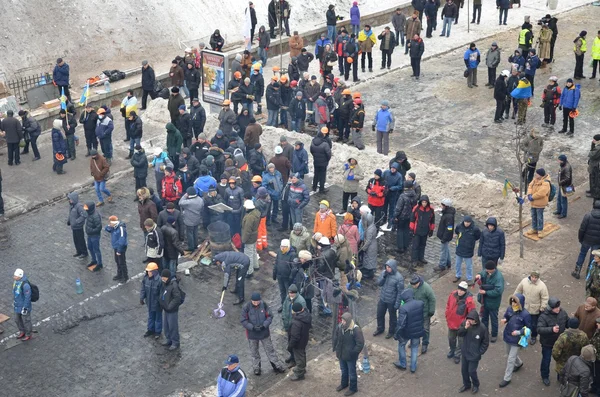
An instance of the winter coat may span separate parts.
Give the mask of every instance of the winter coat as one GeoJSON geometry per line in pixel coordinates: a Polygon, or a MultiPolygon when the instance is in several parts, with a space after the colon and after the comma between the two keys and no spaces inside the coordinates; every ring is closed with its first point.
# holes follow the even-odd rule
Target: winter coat
{"type": "Polygon", "coordinates": [[[510,6],[510,1],[508,0],[496,0],[496,6],[500,8],[501,9],[508,9],[510,6]]]}
{"type": "Polygon", "coordinates": [[[217,379],[217,396],[230,397],[245,397],[246,388],[248,383],[247,376],[238,364],[231,372],[227,366],[221,369],[221,371],[217,379]]]}
{"type": "Polygon", "coordinates": [[[458,335],[462,340],[462,345],[460,346],[462,357],[468,361],[479,361],[483,355],[487,350],[489,346],[489,332],[485,325],[481,324],[477,310],[472,310],[467,314],[467,318],[475,321],[476,323],[467,328],[465,328],[466,319],[461,325],[458,331],[458,335]]]}
{"type": "Polygon", "coordinates": [[[105,117],[102,119],[98,116],[97,125],[95,131],[96,137],[101,140],[105,138],[109,140],[111,139],[113,130],[114,130],[114,126],[113,122],[109,117],[105,117]]]}
{"type": "Polygon", "coordinates": [[[200,71],[194,67],[190,68],[186,67],[184,75],[185,75],[185,79],[187,86],[188,89],[192,90],[196,90],[199,88],[201,79],[200,71]]]}
{"type": "Polygon", "coordinates": [[[292,183],[289,192],[288,205],[292,208],[302,209],[306,207],[310,200],[310,195],[308,189],[301,178],[297,183],[292,183]]]}
{"type": "Polygon", "coordinates": [[[445,316],[448,329],[453,330],[458,330],[461,326],[472,310],[476,310],[476,304],[472,295],[468,290],[462,297],[458,295],[458,290],[455,290],[449,295],[445,311],[445,316]]]}
{"type": "Polygon", "coordinates": [[[481,232],[478,226],[476,226],[474,222],[471,222],[470,226],[466,227],[462,221],[455,229],[455,232],[457,236],[456,243],[456,255],[465,258],[472,258],[474,254],[475,244],[479,240],[481,236],[481,232]]]}
{"type": "MultiPolygon", "coordinates": [[[[271,158],[268,162],[275,165],[276,171],[280,173],[283,183],[280,187],[279,191],[283,190],[283,185],[287,184],[289,177],[289,173],[292,167],[290,160],[283,154],[278,154],[271,158]]],[[[263,185],[265,185],[264,180],[263,181],[263,185]]]]}
{"type": "Polygon", "coordinates": [[[341,323],[336,326],[333,337],[333,350],[336,354],[336,357],[341,361],[356,361],[363,349],[365,343],[363,333],[360,327],[352,320],[347,329],[344,329],[341,323]]]}
{"type": "Polygon", "coordinates": [[[178,156],[181,152],[183,140],[183,138],[179,130],[171,123],[167,123],[166,127],[167,131],[167,139],[166,143],[167,147],[167,152],[170,157],[178,156]]]}
{"type": "Polygon", "coordinates": [[[290,102],[289,107],[290,117],[294,120],[300,119],[303,120],[306,118],[306,102],[302,99],[298,100],[297,98],[293,98],[290,102]]]}
{"type": "Polygon", "coordinates": [[[526,59],[524,71],[526,76],[535,76],[537,69],[541,66],[541,62],[538,56],[534,55],[535,56],[530,56],[526,59]]]}
{"type": "Polygon", "coordinates": [[[485,60],[487,68],[495,68],[499,65],[500,61],[501,53],[499,47],[494,50],[495,49],[491,48],[487,51],[486,56],[486,60],[485,60]]]}
{"type": "Polygon", "coordinates": [[[405,189],[400,195],[396,203],[394,214],[394,218],[404,221],[409,221],[411,217],[413,208],[417,205],[417,197],[415,191],[412,189],[405,189]]]}
{"type": "Polygon", "coordinates": [[[555,83],[547,85],[542,94],[542,101],[545,103],[550,103],[557,107],[560,103],[560,98],[562,92],[558,84],[555,83]]]}
{"type": "Polygon", "coordinates": [[[266,89],[266,94],[267,110],[279,110],[282,105],[281,94],[280,89],[275,89],[273,85],[269,84],[266,89]]]}
{"type": "Polygon", "coordinates": [[[134,152],[134,153],[129,163],[134,167],[134,177],[139,178],[146,178],[148,174],[149,163],[147,159],[146,154],[142,149],[140,152],[134,152]]]}
{"type": "Polygon", "coordinates": [[[246,212],[242,220],[242,229],[241,238],[243,244],[255,244],[257,240],[258,236],[258,228],[260,221],[261,215],[259,210],[255,209],[246,212]]]}
{"type": "Polygon", "coordinates": [[[233,126],[237,123],[237,119],[235,114],[231,108],[226,108],[221,110],[218,116],[219,124],[219,128],[223,133],[225,137],[231,137],[233,132],[233,126]]]}
{"type": "Polygon", "coordinates": [[[412,213],[409,228],[412,233],[416,235],[423,236],[427,236],[428,234],[432,234],[435,229],[435,216],[433,208],[430,205],[428,196],[423,195],[420,200],[415,206],[412,211],[412,213]],[[421,201],[426,201],[427,205],[424,207],[421,205],[421,201]]]}
{"type": "Polygon", "coordinates": [[[203,196],[206,192],[207,194],[209,190],[212,187],[216,188],[217,184],[216,179],[209,175],[203,175],[196,179],[194,183],[194,187],[196,191],[199,196],[203,196]]]}
{"type": "Polygon", "coordinates": [[[259,48],[261,48],[267,50],[270,45],[270,37],[269,32],[267,32],[264,26],[261,26],[259,30],[258,37],[258,42],[259,48]]]}
{"type": "Polygon", "coordinates": [[[255,122],[256,123],[251,123],[246,127],[244,135],[244,143],[248,149],[254,149],[254,146],[258,143],[260,143],[260,137],[263,133],[262,126],[255,122]]]}
{"type": "Polygon", "coordinates": [[[313,157],[314,166],[317,167],[326,168],[328,165],[332,155],[331,148],[323,135],[319,134],[313,139],[311,144],[310,151],[313,157]]]}
{"type": "Polygon", "coordinates": [[[500,259],[504,260],[505,252],[505,235],[503,230],[497,226],[496,218],[491,217],[486,220],[486,227],[482,231],[478,251],[478,256],[493,260],[500,259]],[[487,227],[487,225],[492,225],[496,228],[491,232],[487,227]]]}
{"type": "Polygon", "coordinates": [[[307,71],[309,67],[310,62],[315,59],[315,55],[307,51],[303,53],[302,53],[297,56],[297,61],[298,69],[301,71],[307,71]]]}
{"type": "Polygon", "coordinates": [[[31,286],[27,277],[28,276],[23,275],[21,279],[13,281],[13,302],[14,312],[17,314],[21,314],[22,310],[25,309],[31,314],[32,306],[31,297],[32,293],[31,286]]]}
{"type": "Polygon", "coordinates": [[[442,215],[440,219],[437,232],[437,236],[441,241],[443,243],[448,243],[453,240],[454,234],[455,215],[456,211],[454,207],[445,207],[442,211],[442,215]]]}
{"type": "Polygon", "coordinates": [[[384,206],[385,202],[385,196],[387,192],[387,187],[385,182],[382,177],[378,179],[372,178],[368,181],[366,189],[368,196],[368,205],[376,207],[380,207],[384,206]]]}
{"type": "Polygon", "coordinates": [[[552,348],[559,337],[568,327],[568,323],[569,317],[566,311],[561,308],[559,313],[554,313],[550,308],[546,307],[539,316],[537,324],[537,331],[540,337],[540,342],[542,346],[552,348]],[[559,327],[559,333],[554,333],[553,329],[557,324],[559,327]]]}
{"type": "Polygon", "coordinates": [[[360,239],[360,234],[359,236],[358,227],[354,223],[350,224],[344,223],[338,229],[338,233],[344,236],[346,240],[349,245],[351,251],[354,255],[358,255],[358,247],[360,239]]]}
{"type": "Polygon", "coordinates": [[[306,306],[306,302],[302,295],[297,294],[295,299],[292,301],[289,296],[289,294],[287,294],[283,304],[282,305],[282,323],[285,330],[289,332],[290,328],[292,324],[292,307],[293,303],[297,302],[301,304],[305,311],[307,310],[306,306]]]}
{"type": "Polygon", "coordinates": [[[398,32],[403,31],[405,30],[406,16],[402,13],[398,14],[394,12],[392,19],[392,23],[394,27],[394,30],[398,32]]]}
{"type": "Polygon", "coordinates": [[[155,73],[152,67],[148,66],[147,68],[142,67],[141,73],[142,75],[141,81],[142,89],[145,91],[154,92],[155,88],[156,79],[155,78],[155,73]]]}
{"type": "Polygon", "coordinates": [[[376,129],[378,131],[384,132],[386,133],[394,129],[395,122],[393,114],[390,109],[379,109],[376,113],[372,124],[376,129]]]}
{"type": "Polygon", "coordinates": [[[111,234],[111,245],[114,250],[119,253],[123,253],[126,250],[128,243],[126,227],[126,223],[120,222],[115,226],[109,225],[105,227],[105,231],[111,234]]]}
{"type": "Polygon", "coordinates": [[[560,105],[565,108],[572,109],[577,109],[581,94],[580,91],[580,85],[578,84],[572,86],[569,88],[565,86],[564,90],[562,92],[560,100],[560,105]]]}
{"type": "Polygon", "coordinates": [[[291,276],[292,268],[294,259],[297,257],[297,253],[294,247],[290,247],[288,251],[284,253],[280,250],[278,251],[273,268],[272,276],[274,280],[280,279],[285,280],[290,280],[291,276]]]}
{"type": "Polygon", "coordinates": [[[95,182],[100,182],[105,181],[109,172],[109,165],[106,159],[102,155],[98,154],[94,157],[90,158],[90,172],[95,182]]]}
{"type": "Polygon", "coordinates": [[[84,128],[85,133],[90,134],[95,136],[96,126],[97,126],[98,116],[96,112],[93,110],[89,112],[82,112],[80,116],[79,122],[84,128]]]}
{"type": "Polygon", "coordinates": [[[552,351],[552,356],[556,363],[555,369],[560,375],[560,373],[567,361],[571,356],[580,354],[583,347],[589,344],[589,339],[585,332],[579,329],[566,329],[563,333],[559,335],[558,339],[554,344],[552,351]]]}
{"type": "Polygon", "coordinates": [[[170,115],[171,123],[176,123],[180,116],[179,111],[179,106],[185,105],[185,101],[181,93],[176,95],[170,95],[168,100],[167,107],[170,115]]]}
{"type": "Polygon", "coordinates": [[[364,268],[369,270],[376,269],[377,265],[377,253],[378,249],[376,237],[377,235],[377,228],[375,224],[374,217],[372,214],[368,214],[361,219],[364,231],[364,239],[361,246],[360,251],[364,251],[364,254],[362,264],[364,268]]]}
{"type": "Polygon", "coordinates": [[[150,277],[145,273],[141,283],[140,296],[140,300],[143,301],[145,300],[146,305],[151,312],[160,312],[161,310],[160,300],[161,294],[160,294],[163,282],[162,281],[161,276],[157,270],[155,270],[150,277]]]}
{"type": "Polygon", "coordinates": [[[57,63],[54,68],[53,73],[53,82],[58,86],[69,86],[69,81],[70,69],[68,64],[64,63],[60,67],[57,63]]]}
{"type": "MultiPolygon", "coordinates": [[[[510,63],[518,65],[518,68],[517,68],[519,72],[523,72],[525,65],[525,58],[521,55],[522,51],[520,48],[514,51],[518,53],[518,54],[511,55],[508,59],[510,63]]],[[[509,79],[509,83],[514,83],[514,87],[513,90],[517,86],[519,79],[519,75],[515,76],[510,75],[512,76],[509,79]]],[[[512,89],[510,89],[509,90],[509,92],[512,92],[512,89]]],[[[512,86],[510,85],[509,84],[509,88],[512,86]]]]}
{"type": "Polygon", "coordinates": [[[304,144],[302,142],[299,149],[294,149],[292,157],[292,173],[299,173],[302,175],[308,173],[308,154],[304,148],[304,144]]]}
{"type": "Polygon", "coordinates": [[[289,351],[296,349],[301,350],[305,349],[309,341],[309,331],[312,326],[311,315],[308,310],[305,309],[299,313],[292,314],[291,326],[289,332],[289,337],[287,349],[289,351]]]}
{"type": "Polygon", "coordinates": [[[370,53],[375,45],[377,41],[376,36],[371,28],[369,31],[363,29],[358,34],[357,40],[359,45],[360,51],[364,53],[370,53]]]}
{"type": "Polygon", "coordinates": [[[419,338],[424,335],[424,320],[426,313],[423,301],[414,298],[414,288],[406,288],[401,295],[401,300],[405,302],[400,307],[398,311],[398,319],[397,326],[394,337],[395,340],[402,340],[407,341],[411,339],[419,338]]]}
{"type": "Polygon", "coordinates": [[[529,184],[527,192],[528,193],[528,197],[531,196],[530,204],[531,208],[544,208],[548,205],[550,192],[550,183],[551,185],[550,175],[546,174],[543,178],[534,178],[529,184]]]}
{"type": "Polygon", "coordinates": [[[477,301],[483,306],[491,310],[498,310],[501,304],[502,295],[504,290],[504,279],[502,273],[497,269],[489,276],[484,269],[480,274],[480,288],[486,291],[486,295],[478,294],[477,301]]]}
{"type": "Polygon", "coordinates": [[[344,169],[343,174],[344,180],[342,188],[344,192],[351,193],[356,193],[359,191],[359,187],[360,181],[362,181],[364,177],[363,172],[361,168],[358,164],[355,166],[350,166],[349,163],[344,163],[344,169]]]}
{"type": "Polygon", "coordinates": [[[406,178],[406,173],[411,169],[411,165],[409,161],[408,162],[407,157],[404,151],[397,151],[395,157],[389,161],[389,167],[391,168],[393,164],[393,163],[397,163],[399,166],[398,172],[404,177],[402,178],[406,178]]]}
{"type": "Polygon", "coordinates": [[[410,50],[409,55],[411,58],[415,58],[419,59],[422,57],[425,48],[423,40],[420,38],[417,40],[411,39],[410,41],[409,52],[410,50]]]}
{"type": "Polygon", "coordinates": [[[419,276],[421,281],[419,287],[414,290],[414,299],[417,300],[423,301],[424,305],[424,317],[432,317],[435,313],[436,303],[436,299],[433,291],[430,285],[426,282],[425,282],[421,276],[419,276]]]}
{"type": "Polygon", "coordinates": [[[170,278],[167,282],[162,284],[160,294],[160,305],[166,313],[173,313],[178,312],[179,307],[181,304],[181,292],[177,281],[175,277],[170,278]]]}
{"type": "Polygon", "coordinates": [[[236,186],[233,190],[228,186],[225,190],[225,194],[224,196],[225,204],[232,208],[232,214],[236,215],[240,215],[245,209],[243,208],[244,196],[244,191],[240,186],[236,186]]]}
{"type": "Polygon", "coordinates": [[[504,76],[500,75],[498,77],[495,82],[494,89],[494,99],[504,101],[509,93],[507,87],[506,81],[504,76]]]}
{"type": "Polygon", "coordinates": [[[480,62],[480,53],[478,49],[476,47],[473,51],[470,48],[465,51],[463,59],[465,64],[468,69],[476,69],[478,66],[480,62]]]}
{"type": "Polygon", "coordinates": [[[525,299],[525,303],[524,308],[532,315],[537,315],[547,307],[549,297],[548,290],[544,282],[538,279],[538,280],[534,285],[529,276],[520,281],[514,292],[515,295],[520,294],[524,295],[525,299]]]}
{"type": "Polygon", "coordinates": [[[351,25],[360,25],[360,11],[358,6],[357,5],[353,5],[350,9],[350,20],[351,25]]]}
{"type": "Polygon", "coordinates": [[[184,139],[192,138],[193,136],[192,125],[191,117],[189,113],[185,112],[184,114],[180,115],[179,119],[177,120],[175,124],[180,133],[184,139]]]}
{"type": "MultiPolygon", "coordinates": [[[[31,138],[39,136],[41,133],[41,127],[40,127],[38,122],[32,117],[26,117],[24,116],[22,120],[23,121],[22,126],[23,133],[27,135],[27,136],[31,138]]],[[[95,124],[94,124],[92,129],[92,133],[93,132],[95,128],[95,124]]]]}
{"type": "Polygon", "coordinates": [[[337,228],[336,217],[332,210],[328,208],[327,213],[323,221],[321,218],[321,213],[319,210],[315,215],[315,219],[314,224],[313,233],[321,233],[325,237],[331,240],[337,233],[337,228]]]}
{"type": "Polygon", "coordinates": [[[83,205],[79,201],[79,196],[77,192],[71,192],[67,196],[70,202],[69,214],[67,224],[73,230],[80,230],[84,228],[85,220],[87,216],[87,212],[83,209],[83,205]]]}
{"type": "Polygon", "coordinates": [[[319,96],[315,102],[315,122],[320,125],[329,123],[330,115],[327,104],[323,96],[319,96]]]}
{"type": "Polygon", "coordinates": [[[164,200],[170,202],[174,202],[180,199],[182,195],[183,188],[182,187],[181,182],[173,173],[169,176],[164,176],[162,180],[162,191],[161,195],[164,200]]]}
{"type": "Polygon", "coordinates": [[[253,91],[257,101],[258,103],[258,99],[263,97],[264,95],[264,79],[263,75],[259,73],[260,74],[252,74],[250,78],[251,80],[251,84],[253,87],[253,91]]]}
{"type": "Polygon", "coordinates": [[[169,214],[166,209],[158,213],[157,225],[160,229],[161,227],[167,224],[168,217],[172,215],[175,219],[175,228],[182,239],[185,232],[184,225],[181,213],[179,210],[175,209],[172,214],[169,214]]]}
{"type": "Polygon", "coordinates": [[[579,242],[586,245],[591,246],[595,246],[600,245],[600,201],[595,199],[593,206],[593,210],[590,212],[584,215],[579,229],[578,236],[579,242]]]}
{"type": "Polygon", "coordinates": [[[524,309],[525,297],[521,294],[516,294],[510,297],[520,303],[519,304],[519,309],[515,312],[511,306],[508,307],[503,317],[507,321],[505,327],[503,334],[503,340],[508,344],[514,346],[519,346],[518,343],[521,336],[525,334],[524,326],[531,329],[531,317],[528,311],[524,309]],[[515,336],[511,334],[514,331],[519,331],[519,335],[515,336]]]}
{"type": "Polygon", "coordinates": [[[262,175],[262,184],[267,190],[272,200],[280,200],[284,185],[281,173],[277,170],[274,170],[274,173],[272,174],[266,170],[262,175]]]}
{"type": "Polygon", "coordinates": [[[384,52],[386,45],[388,46],[387,50],[391,55],[396,45],[396,41],[395,34],[391,31],[390,30],[387,34],[384,32],[376,37],[380,40],[380,50],[384,52]]]}
{"type": "MultiPolygon", "coordinates": [[[[204,128],[206,120],[206,113],[204,108],[199,103],[198,106],[192,106],[190,110],[190,114],[192,131],[196,137],[201,133],[204,132],[204,128]]],[[[202,157],[197,160],[202,161],[202,157]]]]}
{"type": "Polygon", "coordinates": [[[209,45],[210,45],[212,50],[221,52],[224,45],[224,40],[222,36],[220,34],[219,30],[215,30],[215,31],[211,36],[209,41],[209,45]]]}
{"type": "Polygon", "coordinates": [[[397,269],[397,262],[394,260],[390,260],[385,266],[378,279],[378,284],[380,288],[380,293],[379,300],[384,303],[394,305],[394,309],[396,310],[400,307],[401,299],[401,295],[404,290],[405,285],[403,276],[397,269]],[[388,265],[392,269],[391,273],[389,274],[386,269],[388,265]]]}
{"type": "Polygon", "coordinates": [[[420,34],[422,30],[422,26],[421,22],[418,17],[413,17],[406,19],[404,27],[405,35],[408,39],[409,37],[411,40],[415,33],[416,34],[420,34]]]}
{"type": "Polygon", "coordinates": [[[270,332],[269,328],[272,322],[273,318],[272,312],[268,306],[264,301],[260,301],[259,305],[255,307],[250,300],[243,306],[240,317],[240,321],[242,325],[246,330],[247,339],[252,340],[262,340],[270,337],[270,332]],[[259,330],[254,330],[257,326],[262,328],[259,330]]]}
{"type": "Polygon", "coordinates": [[[140,228],[144,231],[144,223],[146,219],[151,219],[156,223],[158,219],[158,215],[157,208],[154,202],[148,197],[142,200],[138,201],[138,212],[140,220],[140,228]]]}
{"type": "Polygon", "coordinates": [[[102,220],[100,214],[96,210],[95,205],[93,201],[87,201],[86,204],[88,208],[87,210],[87,214],[85,226],[85,232],[87,236],[100,236],[102,229],[102,220]]]}
{"type": "Polygon", "coordinates": [[[293,230],[290,234],[289,241],[290,239],[290,245],[294,248],[296,252],[300,252],[302,250],[310,250],[311,244],[311,239],[312,235],[309,232],[307,228],[303,225],[300,235],[297,235],[293,230]]]}
{"type": "Polygon", "coordinates": [[[202,219],[204,203],[202,198],[199,196],[189,198],[186,193],[180,200],[179,203],[179,207],[181,208],[183,221],[184,225],[192,227],[202,225],[202,219]]]}
{"type": "Polygon", "coordinates": [[[289,42],[290,54],[290,58],[294,57],[298,57],[301,53],[301,49],[303,48],[304,44],[303,38],[298,35],[294,35],[290,37],[289,42]]]}
{"type": "Polygon", "coordinates": [[[165,260],[173,260],[178,259],[178,255],[183,255],[184,253],[183,249],[179,247],[178,242],[183,240],[183,236],[179,234],[175,228],[169,224],[166,224],[161,227],[161,231],[163,235],[164,245],[164,250],[163,252],[165,260]]]}
{"type": "Polygon", "coordinates": [[[588,397],[591,386],[594,373],[594,362],[589,362],[583,359],[583,357],[579,355],[574,355],[569,358],[560,374],[561,382],[570,384],[578,388],[580,397],[588,397]]]}

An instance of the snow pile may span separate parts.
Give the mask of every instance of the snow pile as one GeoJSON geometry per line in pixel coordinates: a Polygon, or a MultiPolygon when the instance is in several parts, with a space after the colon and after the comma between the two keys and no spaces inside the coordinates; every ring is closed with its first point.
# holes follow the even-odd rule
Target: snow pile
{"type": "Polygon", "coordinates": [[[166,123],[170,122],[170,115],[167,106],[168,100],[158,97],[157,98],[148,102],[146,109],[140,117],[144,124],[154,122],[160,124],[164,127],[166,123]]]}

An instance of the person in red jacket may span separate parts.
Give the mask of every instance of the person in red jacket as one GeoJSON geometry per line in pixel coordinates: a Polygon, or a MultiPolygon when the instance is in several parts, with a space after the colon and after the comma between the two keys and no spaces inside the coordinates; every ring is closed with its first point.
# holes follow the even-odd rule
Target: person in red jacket
{"type": "Polygon", "coordinates": [[[165,167],[164,177],[162,181],[162,191],[163,205],[169,202],[173,202],[177,206],[180,199],[182,195],[182,186],[180,181],[177,177],[172,167],[165,167]]]}
{"type": "Polygon", "coordinates": [[[366,189],[368,196],[368,205],[374,217],[377,228],[381,225],[383,218],[383,210],[385,202],[385,196],[387,192],[387,187],[384,180],[382,178],[382,169],[376,169],[374,173],[374,177],[369,180],[366,189]]]}
{"type": "Polygon", "coordinates": [[[412,263],[418,265],[424,265],[428,263],[424,258],[425,248],[426,248],[427,238],[432,236],[435,229],[435,216],[433,208],[431,208],[429,199],[427,195],[422,195],[418,204],[413,208],[409,228],[413,236],[412,243],[412,263]]]}
{"type": "Polygon", "coordinates": [[[458,286],[458,289],[450,293],[447,302],[445,314],[448,330],[448,340],[450,349],[447,355],[449,359],[453,358],[456,364],[460,363],[461,357],[461,352],[462,338],[458,338],[458,331],[462,322],[466,319],[467,314],[472,310],[477,308],[472,295],[468,290],[468,285],[466,281],[461,281],[458,286]]]}

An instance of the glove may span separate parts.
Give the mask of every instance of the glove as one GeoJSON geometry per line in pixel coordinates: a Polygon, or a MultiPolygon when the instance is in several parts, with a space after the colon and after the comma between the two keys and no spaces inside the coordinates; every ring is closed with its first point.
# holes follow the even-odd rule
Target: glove
{"type": "Polygon", "coordinates": [[[431,237],[433,236],[433,231],[429,231],[428,236],[431,237]]]}
{"type": "Polygon", "coordinates": [[[28,309],[24,308],[21,310],[21,314],[23,315],[27,315],[28,313],[28,309]]]}
{"type": "Polygon", "coordinates": [[[375,127],[373,124],[372,129],[373,133],[375,131],[375,127]]]}
{"type": "Polygon", "coordinates": [[[370,192],[369,195],[372,196],[376,197],[377,195],[378,194],[374,192],[370,192]]]}
{"type": "Polygon", "coordinates": [[[560,110],[562,110],[563,109],[562,105],[559,105],[558,108],[560,110]]]}
{"type": "Polygon", "coordinates": [[[67,220],[67,226],[70,226],[70,220],[67,220]]]}
{"type": "Polygon", "coordinates": [[[145,304],[144,299],[140,299],[140,305],[144,305],[145,304]]]}
{"type": "Polygon", "coordinates": [[[519,205],[523,205],[524,203],[524,199],[520,197],[516,197],[517,202],[519,205]]]}
{"type": "Polygon", "coordinates": [[[527,198],[530,202],[534,200],[533,199],[531,194],[530,193],[527,197],[527,198]]]}
{"type": "Polygon", "coordinates": [[[272,277],[274,281],[276,280],[276,276],[274,274],[273,277],[272,277]]]}
{"type": "Polygon", "coordinates": [[[387,132],[390,134],[393,133],[393,129],[391,129],[387,132]]]}
{"type": "Polygon", "coordinates": [[[223,286],[222,289],[222,291],[225,291],[227,287],[225,286],[223,286]]]}
{"type": "Polygon", "coordinates": [[[503,259],[498,259],[498,265],[502,265],[503,263],[503,259]]]}
{"type": "Polygon", "coordinates": [[[256,324],[253,328],[253,331],[258,332],[262,331],[261,330],[261,326],[257,325],[256,324]]]}
{"type": "Polygon", "coordinates": [[[361,283],[359,282],[355,282],[355,287],[356,289],[360,289],[361,287],[361,283]]]}
{"type": "Polygon", "coordinates": [[[347,180],[354,180],[355,179],[354,175],[349,175],[347,178],[347,180]]]}

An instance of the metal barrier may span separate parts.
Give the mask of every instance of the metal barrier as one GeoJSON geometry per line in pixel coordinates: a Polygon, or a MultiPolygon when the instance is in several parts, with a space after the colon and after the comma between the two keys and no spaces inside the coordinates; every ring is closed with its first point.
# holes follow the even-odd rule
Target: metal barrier
{"type": "Polygon", "coordinates": [[[26,91],[34,87],[48,84],[52,83],[52,75],[47,72],[23,77],[18,77],[8,81],[7,85],[12,94],[15,96],[20,105],[27,102],[26,91]]]}

